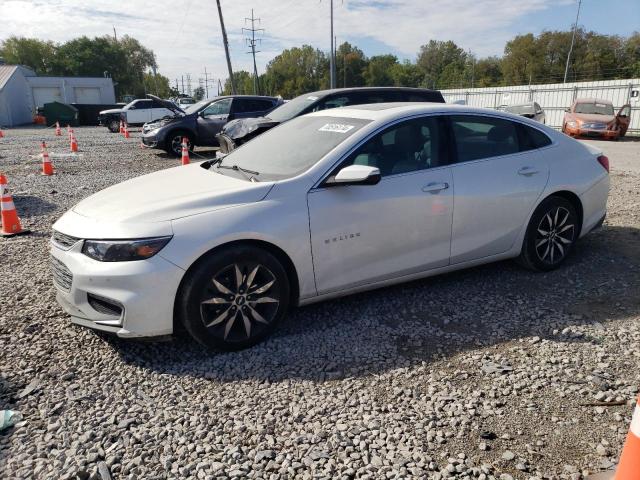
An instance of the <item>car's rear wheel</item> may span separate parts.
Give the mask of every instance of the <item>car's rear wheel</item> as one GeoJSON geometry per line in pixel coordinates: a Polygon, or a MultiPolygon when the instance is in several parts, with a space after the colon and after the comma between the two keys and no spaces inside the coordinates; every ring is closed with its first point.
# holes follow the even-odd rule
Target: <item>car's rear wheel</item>
{"type": "Polygon", "coordinates": [[[116,119],[110,119],[108,123],[108,129],[113,133],[118,133],[120,129],[120,122],[116,119]]]}
{"type": "Polygon", "coordinates": [[[289,306],[290,287],[286,271],[279,261],[268,251],[250,246],[232,246],[213,253],[203,259],[188,274],[178,295],[177,304],[179,317],[185,328],[193,338],[206,347],[221,350],[238,350],[252,346],[261,341],[274,331],[279,321],[285,316],[289,306]]]}
{"type": "Polygon", "coordinates": [[[166,151],[170,154],[177,157],[181,157],[182,147],[182,140],[185,136],[187,140],[187,145],[190,152],[192,152],[194,147],[192,135],[186,132],[180,131],[173,132],[167,137],[166,144],[166,151]]]}
{"type": "Polygon", "coordinates": [[[555,269],[563,263],[571,252],[579,234],[579,219],[574,205],[565,198],[557,196],[551,196],[543,201],[534,212],[528,226],[519,260],[522,265],[530,269],[540,271],[549,271],[555,269]]]}

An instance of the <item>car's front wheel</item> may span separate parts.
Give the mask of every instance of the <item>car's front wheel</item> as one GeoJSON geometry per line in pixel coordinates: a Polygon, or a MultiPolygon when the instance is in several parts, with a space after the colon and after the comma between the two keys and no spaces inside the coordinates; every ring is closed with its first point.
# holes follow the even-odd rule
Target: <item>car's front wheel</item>
{"type": "Polygon", "coordinates": [[[561,196],[552,196],[542,201],[532,216],[527,229],[519,262],[529,269],[541,271],[550,271],[561,265],[571,252],[579,234],[579,219],[575,208],[571,202],[561,196]]]}
{"type": "Polygon", "coordinates": [[[185,132],[178,131],[170,134],[167,138],[166,145],[166,149],[167,153],[177,157],[181,157],[182,147],[182,142],[184,136],[187,140],[187,146],[190,152],[192,152],[194,147],[193,142],[192,136],[185,132]]]}
{"type": "Polygon", "coordinates": [[[268,251],[251,246],[240,245],[221,249],[205,257],[187,274],[177,298],[177,312],[186,330],[200,343],[209,348],[221,350],[238,350],[255,345],[272,333],[281,319],[285,316],[289,306],[290,287],[286,271],[280,262],[268,251]]]}
{"type": "Polygon", "coordinates": [[[120,122],[116,119],[110,119],[108,123],[108,129],[113,133],[118,133],[120,129],[120,122]]]}

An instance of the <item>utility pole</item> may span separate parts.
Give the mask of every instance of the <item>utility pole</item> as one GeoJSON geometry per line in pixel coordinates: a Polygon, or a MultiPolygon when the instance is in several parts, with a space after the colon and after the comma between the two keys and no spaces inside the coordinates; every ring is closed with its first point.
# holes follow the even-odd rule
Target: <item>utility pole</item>
{"type": "Polygon", "coordinates": [[[188,96],[192,96],[191,77],[191,76],[189,73],[186,75],[187,79],[187,92],[188,96]]]}
{"type": "Polygon", "coordinates": [[[182,85],[182,89],[181,93],[184,94],[185,90],[184,81],[184,75],[182,75],[181,80],[182,85]]]}
{"type": "Polygon", "coordinates": [[[242,31],[250,32],[250,37],[245,38],[247,45],[251,51],[246,52],[253,55],[254,77],[254,94],[257,95],[259,90],[258,81],[258,77],[256,61],[256,53],[260,53],[256,49],[257,42],[261,42],[261,39],[256,40],[255,36],[256,32],[264,32],[264,29],[260,28],[256,29],[255,24],[256,20],[260,24],[260,18],[254,18],[254,11],[252,8],[251,13],[251,18],[245,17],[245,23],[250,20],[251,24],[251,28],[243,28],[242,31]]]}
{"type": "Polygon", "coordinates": [[[117,35],[116,30],[114,25],[112,25],[114,34],[114,41],[117,42],[117,35]]]}
{"type": "Polygon", "coordinates": [[[580,11],[582,0],[578,0],[578,6],[576,18],[573,30],[570,48],[567,57],[566,66],[564,75],[564,79],[563,83],[566,83],[568,74],[570,60],[572,52],[574,46],[575,38],[578,22],[580,11]]]}
{"type": "Polygon", "coordinates": [[[233,96],[236,95],[235,79],[234,79],[229,52],[228,41],[223,19],[221,7],[220,0],[216,0],[219,16],[224,45],[229,76],[233,96]]]}
{"type": "Polygon", "coordinates": [[[204,76],[205,76],[204,80],[204,84],[206,96],[207,100],[209,98],[208,87],[209,83],[208,74],[209,76],[205,65],[204,70],[204,76]]]}
{"type": "Polygon", "coordinates": [[[330,88],[336,88],[336,77],[335,66],[334,43],[334,32],[333,17],[334,19],[333,10],[333,0],[330,0],[330,23],[331,47],[330,56],[331,54],[330,61],[330,88]]]}
{"type": "Polygon", "coordinates": [[[218,81],[218,96],[220,96],[223,91],[224,91],[221,80],[219,78],[218,81]]]}

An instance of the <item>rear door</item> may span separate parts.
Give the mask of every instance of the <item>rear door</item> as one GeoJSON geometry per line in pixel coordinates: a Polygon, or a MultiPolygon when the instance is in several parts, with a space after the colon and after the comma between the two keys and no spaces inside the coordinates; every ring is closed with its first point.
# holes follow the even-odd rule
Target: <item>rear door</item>
{"type": "Polygon", "coordinates": [[[616,117],[620,130],[620,137],[625,136],[630,124],[631,104],[626,104],[621,108],[616,117]]]}
{"type": "Polygon", "coordinates": [[[205,146],[217,145],[217,141],[215,135],[219,133],[228,120],[232,107],[232,103],[238,99],[228,98],[224,98],[213,102],[206,107],[197,118],[198,140],[198,144],[205,146]]]}
{"type": "Polygon", "coordinates": [[[253,118],[262,116],[274,107],[274,102],[268,99],[250,98],[236,98],[233,103],[232,110],[233,118],[253,118]]]}
{"type": "Polygon", "coordinates": [[[143,124],[151,120],[152,104],[152,100],[137,100],[131,105],[127,111],[127,123],[132,124],[143,124]]]}
{"type": "Polygon", "coordinates": [[[450,115],[457,159],[452,169],[455,199],[452,230],[451,263],[455,264],[500,254],[512,248],[532,209],[547,183],[550,169],[542,151],[550,147],[552,141],[540,131],[512,121],[487,115],[450,115]],[[531,135],[541,135],[536,142],[528,140],[528,129],[535,130],[531,135]]]}

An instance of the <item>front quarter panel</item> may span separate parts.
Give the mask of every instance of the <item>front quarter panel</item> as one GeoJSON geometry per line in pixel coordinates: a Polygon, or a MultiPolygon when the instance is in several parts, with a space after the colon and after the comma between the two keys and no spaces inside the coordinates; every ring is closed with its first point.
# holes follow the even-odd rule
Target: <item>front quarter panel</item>
{"type": "Polygon", "coordinates": [[[265,200],[186,217],[172,221],[174,236],[172,241],[158,254],[186,271],[201,257],[213,249],[231,242],[247,240],[254,240],[267,242],[283,250],[293,262],[297,272],[301,298],[316,295],[309,235],[308,213],[305,200],[299,202],[274,197],[270,194],[265,200]]]}

